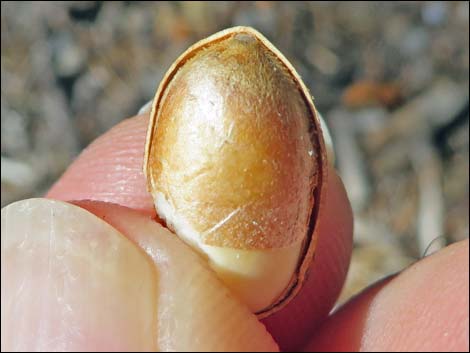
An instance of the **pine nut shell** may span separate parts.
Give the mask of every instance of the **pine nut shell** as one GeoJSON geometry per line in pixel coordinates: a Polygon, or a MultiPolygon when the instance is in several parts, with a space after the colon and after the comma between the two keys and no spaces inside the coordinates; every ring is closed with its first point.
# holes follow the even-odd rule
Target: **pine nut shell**
{"type": "MultiPolygon", "coordinates": [[[[309,115],[309,126],[311,142],[315,149],[313,156],[316,160],[316,171],[312,177],[313,189],[309,198],[311,205],[306,226],[307,232],[304,237],[301,255],[299,259],[297,269],[295,274],[285,289],[274,303],[256,314],[261,318],[268,316],[286,305],[299,291],[311,265],[314,255],[317,239],[317,233],[320,216],[325,195],[328,165],[325,145],[317,112],[310,93],[298,74],[288,60],[262,35],[254,29],[247,27],[235,27],[224,30],[198,42],[185,51],[170,67],[160,84],[153,101],[146,141],[144,164],[144,174],[147,179],[148,189],[155,198],[155,187],[152,181],[152,173],[156,167],[151,154],[153,150],[162,104],[166,91],[181,68],[189,61],[201,52],[234,36],[246,35],[253,37],[275,57],[285,70],[284,71],[292,79],[301,95],[309,115]]],[[[270,246],[275,247],[289,244],[268,243],[269,241],[252,242],[248,243],[243,240],[237,243],[230,239],[225,245],[243,248],[256,248],[269,250],[270,246]]],[[[310,194],[310,189],[304,191],[310,194]]],[[[210,239],[206,242],[210,244],[210,239]]]]}

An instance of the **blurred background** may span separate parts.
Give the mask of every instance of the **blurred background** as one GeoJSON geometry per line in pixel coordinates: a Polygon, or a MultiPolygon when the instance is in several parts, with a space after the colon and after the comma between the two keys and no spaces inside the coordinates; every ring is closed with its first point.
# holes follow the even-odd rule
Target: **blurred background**
{"type": "Polygon", "coordinates": [[[1,206],[19,199],[42,195],[81,151],[98,136],[122,120],[135,114],[143,104],[152,99],[159,81],[171,64],[189,45],[219,30],[236,25],[252,25],[270,39],[293,63],[314,95],[316,105],[329,125],[337,154],[336,165],[345,183],[355,214],[355,245],[351,267],[341,300],[345,299],[379,278],[399,270],[432,250],[467,237],[469,232],[469,2],[352,3],[348,2],[157,2],[72,2],[1,2],[1,206]]]}

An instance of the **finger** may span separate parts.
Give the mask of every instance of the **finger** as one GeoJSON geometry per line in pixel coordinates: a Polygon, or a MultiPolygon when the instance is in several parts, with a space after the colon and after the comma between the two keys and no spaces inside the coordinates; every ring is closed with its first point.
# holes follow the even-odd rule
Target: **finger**
{"type": "MultiPolygon", "coordinates": [[[[348,267],[352,245],[352,214],[343,185],[332,168],[329,173],[326,207],[320,222],[319,237],[316,256],[310,275],[298,297],[294,300],[281,312],[263,321],[284,350],[300,346],[310,334],[312,328],[324,319],[332,307],[341,289],[348,267]]],[[[64,200],[83,199],[100,200],[119,204],[143,211],[149,214],[154,214],[153,203],[145,187],[144,177],[142,173],[143,154],[148,116],[143,115],[128,120],[118,125],[91,144],[72,165],[50,191],[47,196],[64,200]]]]}
{"type": "Polygon", "coordinates": [[[313,336],[306,350],[317,351],[469,351],[469,242],[466,240],[448,247],[439,252],[420,261],[389,281],[377,285],[369,289],[347,304],[335,314],[313,336]]]}
{"type": "Polygon", "coordinates": [[[83,151],[62,176],[53,186],[46,196],[52,198],[60,200],[78,200],[85,199],[109,202],[118,204],[154,215],[155,213],[151,196],[147,191],[142,170],[148,117],[148,113],[124,121],[97,139],[83,151]]]}
{"type": "Polygon", "coordinates": [[[274,351],[277,347],[265,329],[247,309],[235,299],[198,257],[173,235],[148,217],[119,206],[101,204],[90,207],[109,222],[115,224],[122,233],[89,212],[74,205],[45,199],[32,199],[18,202],[2,209],[2,257],[1,318],[2,350],[93,351],[97,350],[138,351],[142,350],[199,351],[274,351]]]}
{"type": "Polygon", "coordinates": [[[112,225],[146,252],[152,259],[156,267],[158,279],[157,333],[159,349],[165,351],[243,351],[277,351],[277,346],[265,328],[247,308],[236,299],[209,268],[207,263],[169,231],[148,217],[120,206],[87,201],[77,203],[112,225]]]}
{"type": "Polygon", "coordinates": [[[332,168],[329,173],[327,186],[325,210],[319,224],[319,235],[315,257],[311,267],[310,273],[299,294],[282,310],[263,320],[270,332],[278,343],[282,350],[291,351],[303,346],[317,326],[325,320],[339,295],[347,273],[352,249],[352,213],[343,184],[332,168]]]}
{"type": "Polygon", "coordinates": [[[151,350],[155,348],[154,337],[156,321],[153,313],[157,304],[154,295],[157,283],[152,263],[130,242],[109,225],[87,212],[73,205],[45,199],[33,199],[16,202],[1,210],[1,351],[82,351],[105,350],[151,350]]]}

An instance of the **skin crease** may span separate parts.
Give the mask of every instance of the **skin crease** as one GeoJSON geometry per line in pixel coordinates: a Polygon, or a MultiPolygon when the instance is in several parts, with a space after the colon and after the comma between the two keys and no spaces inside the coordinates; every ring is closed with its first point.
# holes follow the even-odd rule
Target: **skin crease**
{"type": "MultiPolygon", "coordinates": [[[[296,304],[295,300],[280,312],[263,321],[283,350],[299,348],[305,342],[310,341],[307,350],[375,350],[379,349],[398,350],[429,349],[468,350],[468,276],[469,272],[468,241],[457,243],[419,262],[390,281],[368,289],[334,314],[322,325],[338,294],[344,281],[351,251],[352,217],[344,190],[339,179],[331,172],[330,188],[327,198],[327,211],[322,220],[317,253],[309,279],[299,297],[305,297],[296,304]],[[299,318],[299,312],[305,309],[310,313],[299,318]],[[299,330],[289,324],[298,319],[299,330]],[[407,310],[418,306],[420,310],[407,310]],[[444,332],[443,327],[451,328],[444,332]]],[[[144,115],[124,121],[91,144],[71,166],[53,187],[47,196],[64,200],[78,200],[89,199],[120,204],[154,217],[153,202],[145,187],[145,182],[141,169],[148,116],[144,115]]]]}

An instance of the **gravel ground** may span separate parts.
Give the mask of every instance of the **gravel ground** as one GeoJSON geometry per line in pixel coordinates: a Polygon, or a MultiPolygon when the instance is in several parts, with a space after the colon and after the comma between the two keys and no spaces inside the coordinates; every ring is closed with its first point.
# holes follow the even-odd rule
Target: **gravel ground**
{"type": "Polygon", "coordinates": [[[429,245],[435,249],[469,236],[469,2],[352,3],[256,2],[158,2],[73,2],[1,2],[1,206],[19,199],[42,195],[80,152],[95,138],[126,117],[134,115],[142,105],[153,97],[156,87],[173,60],[192,43],[217,31],[235,25],[250,25],[261,31],[291,60],[313,93],[317,105],[331,129],[337,155],[337,166],[344,180],[355,214],[355,248],[349,277],[342,296],[342,301],[378,278],[396,271],[423,256],[429,245]]]}

